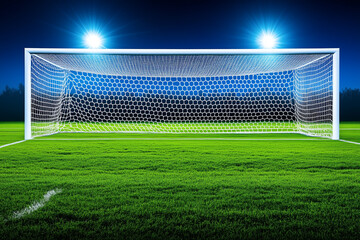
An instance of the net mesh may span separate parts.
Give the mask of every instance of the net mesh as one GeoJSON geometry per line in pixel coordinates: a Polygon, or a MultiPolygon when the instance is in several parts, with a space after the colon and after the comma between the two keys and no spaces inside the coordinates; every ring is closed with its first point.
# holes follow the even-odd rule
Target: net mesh
{"type": "Polygon", "coordinates": [[[32,137],[60,132],[144,132],[167,133],[263,133],[276,132],[280,133],[297,132],[315,136],[332,137],[332,54],[234,55],[121,55],[39,54],[32,56],[31,65],[32,91],[32,137]]]}

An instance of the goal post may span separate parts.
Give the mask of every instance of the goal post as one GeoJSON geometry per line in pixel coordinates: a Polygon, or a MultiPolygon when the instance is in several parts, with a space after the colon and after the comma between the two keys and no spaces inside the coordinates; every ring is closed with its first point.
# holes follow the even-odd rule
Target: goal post
{"type": "Polygon", "coordinates": [[[24,127],[25,131],[24,135],[26,140],[30,139],[32,138],[31,129],[31,54],[29,50],[25,48],[25,67],[24,72],[25,76],[24,87],[25,85],[24,94],[25,94],[24,99],[25,100],[24,105],[24,111],[25,109],[24,118],[24,127]]]}
{"type": "Polygon", "coordinates": [[[333,54],[333,102],[333,128],[332,139],[337,140],[340,138],[340,54],[339,49],[336,49],[334,53],[333,54]]]}
{"type": "Polygon", "coordinates": [[[339,139],[339,48],[325,49],[64,49],[26,48],[25,53],[25,139],[63,132],[131,132],[156,133],[298,133],[306,135],[339,139]]]}

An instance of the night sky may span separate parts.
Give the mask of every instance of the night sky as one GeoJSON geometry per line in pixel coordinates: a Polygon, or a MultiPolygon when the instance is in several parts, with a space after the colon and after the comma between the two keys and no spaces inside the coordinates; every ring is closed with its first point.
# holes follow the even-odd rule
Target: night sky
{"type": "Polygon", "coordinates": [[[82,37],[86,31],[93,30],[99,31],[105,39],[105,48],[174,48],[178,49],[205,48],[215,49],[228,48],[259,48],[256,38],[260,35],[262,30],[270,30],[276,33],[280,40],[278,48],[340,48],[340,54],[341,88],[360,88],[360,8],[355,6],[355,1],[267,1],[250,0],[246,1],[197,1],[177,0],[159,1],[109,1],[103,0],[73,1],[9,1],[3,0],[0,4],[1,45],[0,84],[0,92],[7,84],[11,87],[17,87],[19,83],[23,83],[24,65],[23,54],[25,47],[38,48],[84,48],[82,37]]]}

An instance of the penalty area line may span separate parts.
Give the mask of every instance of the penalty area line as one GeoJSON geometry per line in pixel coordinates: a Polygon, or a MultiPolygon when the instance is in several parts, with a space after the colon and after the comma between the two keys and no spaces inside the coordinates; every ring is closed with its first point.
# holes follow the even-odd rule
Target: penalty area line
{"type": "Polygon", "coordinates": [[[22,140],[20,141],[19,141],[7,144],[0,146],[0,148],[2,148],[13,145],[24,142],[27,140],[22,140]]]}

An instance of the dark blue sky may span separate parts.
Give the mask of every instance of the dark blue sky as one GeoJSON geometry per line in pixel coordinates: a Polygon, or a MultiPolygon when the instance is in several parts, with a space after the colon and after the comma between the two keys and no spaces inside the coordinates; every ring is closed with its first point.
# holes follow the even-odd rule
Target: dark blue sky
{"type": "Polygon", "coordinates": [[[95,29],[105,35],[105,48],[258,48],[256,40],[262,29],[272,29],[280,38],[279,48],[341,48],[341,88],[349,87],[360,88],[360,18],[360,8],[355,5],[355,1],[306,1],[262,1],[258,0],[236,1],[221,0],[217,1],[176,0],[160,1],[142,1],[136,0],[120,1],[92,0],[84,1],[68,0],[56,1],[20,1],[14,0],[10,1],[2,0],[0,6],[0,38],[1,44],[0,71],[0,92],[7,85],[14,87],[23,82],[23,51],[24,47],[41,48],[83,48],[82,37],[87,30],[95,29]]]}

